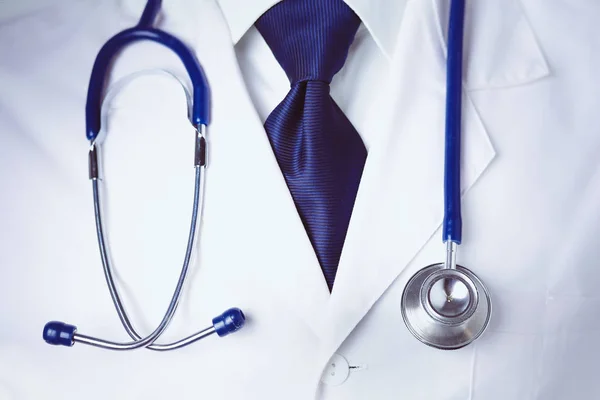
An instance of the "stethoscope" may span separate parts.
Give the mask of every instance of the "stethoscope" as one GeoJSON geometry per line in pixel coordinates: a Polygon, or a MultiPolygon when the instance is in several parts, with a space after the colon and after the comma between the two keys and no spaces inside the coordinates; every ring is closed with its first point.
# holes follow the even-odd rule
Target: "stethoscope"
{"type": "MultiPolygon", "coordinates": [[[[199,213],[202,208],[207,148],[206,134],[209,121],[209,101],[208,86],[203,72],[194,54],[177,38],[152,26],[161,7],[161,0],[149,0],[137,25],[114,36],[103,46],[96,58],[89,83],[86,107],[86,135],[91,144],[89,152],[89,177],[92,182],[96,228],[103,267],[110,294],[122,324],[133,341],[125,343],[114,342],[78,333],[76,327],[62,322],[52,321],[44,326],[43,338],[48,344],[70,346],[79,343],[115,350],[129,350],[143,347],[161,351],[177,349],[193,343],[214,333],[224,336],[237,331],[244,326],[245,316],[239,308],[231,308],[213,319],[211,326],[178,341],[166,344],[154,343],[166,330],[176,311],[188,273],[190,260],[195,241],[199,213]],[[155,41],[169,48],[179,56],[189,75],[193,88],[191,122],[195,129],[195,184],[191,225],[182,269],[168,308],[157,328],[143,339],[133,328],[114,282],[102,225],[99,183],[99,151],[104,137],[101,133],[101,110],[105,80],[110,64],[116,53],[129,44],[141,40],[155,41]]],[[[423,343],[439,349],[458,349],[471,343],[483,333],[491,317],[491,300],[487,289],[472,271],[456,263],[456,250],[461,241],[462,231],[460,185],[460,170],[462,71],[462,49],[465,0],[452,0],[448,33],[445,166],[443,240],[446,244],[447,252],[445,262],[427,266],[413,275],[402,292],[401,313],[408,330],[423,343]]]]}
{"type": "Polygon", "coordinates": [[[245,315],[239,308],[231,308],[213,319],[211,326],[182,339],[168,344],[155,344],[156,340],[163,334],[172,320],[178,306],[187,276],[198,224],[198,216],[202,209],[206,163],[207,145],[206,137],[209,120],[210,101],[207,82],[201,67],[193,53],[177,38],[152,26],[161,7],[161,0],[149,0],[137,25],[114,36],[102,47],[96,58],[92,71],[87,94],[86,113],[86,135],[91,144],[89,152],[89,177],[92,182],[95,219],[100,253],[106,280],[112,299],[122,324],[133,341],[125,343],[110,341],[78,333],[75,326],[61,322],[53,321],[46,324],[43,333],[44,339],[48,344],[70,346],[79,343],[115,350],[129,350],[145,347],[152,350],[167,351],[184,347],[215,333],[219,336],[225,336],[242,328],[245,323],[245,315]],[[176,53],[184,65],[191,80],[193,88],[191,114],[191,122],[195,129],[195,183],[190,231],[182,268],[170,303],[161,321],[154,331],[144,338],[134,329],[122,302],[114,281],[102,224],[99,180],[100,176],[99,161],[99,151],[105,135],[100,135],[101,129],[103,94],[106,77],[112,60],[116,54],[129,44],[140,40],[148,40],[160,43],[176,53]]]}

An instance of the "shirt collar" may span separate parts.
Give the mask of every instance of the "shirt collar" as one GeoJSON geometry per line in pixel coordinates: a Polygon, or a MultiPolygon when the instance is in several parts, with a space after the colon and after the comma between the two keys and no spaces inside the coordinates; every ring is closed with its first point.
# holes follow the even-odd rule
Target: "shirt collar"
{"type": "MultiPolygon", "coordinates": [[[[359,17],[380,49],[388,57],[392,57],[398,32],[406,4],[408,0],[344,0],[348,5],[359,17]]],[[[280,1],[278,0],[217,0],[229,27],[233,43],[236,44],[263,13],[280,1]]]]}

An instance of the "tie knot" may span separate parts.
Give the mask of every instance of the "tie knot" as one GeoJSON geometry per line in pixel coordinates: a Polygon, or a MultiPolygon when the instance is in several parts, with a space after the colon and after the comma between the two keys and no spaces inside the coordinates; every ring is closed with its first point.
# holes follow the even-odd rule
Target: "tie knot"
{"type": "Polygon", "coordinates": [[[341,0],[284,0],[271,8],[259,18],[255,25],[272,51],[277,60],[286,73],[292,85],[297,82],[307,80],[318,80],[330,83],[333,77],[342,67],[346,59],[348,52],[360,23],[358,16],[341,0]]]}

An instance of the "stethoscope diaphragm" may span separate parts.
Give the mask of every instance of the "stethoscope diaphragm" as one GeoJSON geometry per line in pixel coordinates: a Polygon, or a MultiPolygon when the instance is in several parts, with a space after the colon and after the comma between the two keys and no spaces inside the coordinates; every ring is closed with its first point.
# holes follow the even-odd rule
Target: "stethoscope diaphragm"
{"type": "Polygon", "coordinates": [[[412,276],[406,285],[402,295],[401,310],[403,319],[410,332],[420,341],[435,348],[449,350],[461,348],[469,344],[479,337],[485,331],[491,316],[491,301],[488,291],[475,274],[468,269],[458,265],[454,268],[446,268],[444,262],[425,267],[412,276]]]}

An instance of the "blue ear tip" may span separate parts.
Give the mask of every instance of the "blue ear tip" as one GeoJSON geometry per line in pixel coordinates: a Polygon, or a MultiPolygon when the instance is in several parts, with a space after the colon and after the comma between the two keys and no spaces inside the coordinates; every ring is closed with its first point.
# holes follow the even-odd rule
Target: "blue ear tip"
{"type": "Polygon", "coordinates": [[[216,332],[220,337],[222,337],[235,332],[239,330],[244,326],[245,322],[245,316],[241,309],[237,308],[230,308],[220,315],[214,318],[212,322],[216,332]]]}
{"type": "Polygon", "coordinates": [[[52,321],[47,323],[44,327],[43,335],[43,339],[49,344],[55,345],[72,346],[74,342],[74,335],[76,331],[77,327],[62,322],[56,321],[52,321]]]}

